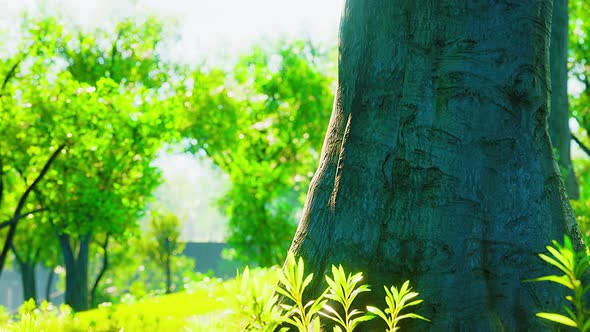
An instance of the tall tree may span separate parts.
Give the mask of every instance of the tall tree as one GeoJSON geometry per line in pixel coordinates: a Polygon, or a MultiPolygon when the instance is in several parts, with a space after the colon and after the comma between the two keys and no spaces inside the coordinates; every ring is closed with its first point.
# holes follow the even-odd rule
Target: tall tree
{"type": "Polygon", "coordinates": [[[568,58],[568,0],[554,0],[551,29],[550,56],[551,88],[551,109],[548,120],[549,134],[553,145],[568,194],[571,199],[579,199],[579,190],[571,160],[571,137],[569,125],[568,84],[568,72],[567,68],[568,58]]]}
{"type": "Polygon", "coordinates": [[[590,11],[590,2],[582,0],[569,0],[569,8],[571,16],[570,23],[569,48],[570,69],[569,73],[572,79],[576,83],[578,90],[570,98],[571,110],[572,116],[577,122],[580,128],[578,132],[574,134],[573,138],[582,150],[590,157],[590,149],[588,144],[588,140],[590,129],[590,65],[590,44],[588,41],[590,37],[590,18],[588,14],[590,11]]]}
{"type": "Polygon", "coordinates": [[[10,249],[13,243],[19,221],[32,212],[40,212],[40,210],[29,202],[31,194],[41,183],[66,145],[67,141],[66,137],[57,132],[52,135],[47,135],[44,115],[30,110],[31,105],[21,98],[24,90],[21,83],[22,77],[32,73],[38,74],[39,68],[44,68],[53,61],[54,53],[48,45],[54,44],[60,40],[60,30],[56,29],[55,20],[49,19],[37,22],[33,28],[24,23],[22,32],[25,37],[18,47],[15,56],[0,60],[0,139],[2,143],[0,147],[0,217],[10,217],[0,223],[0,229],[8,226],[8,231],[4,239],[0,255],[0,275],[10,249]],[[19,192],[7,190],[10,184],[7,177],[15,176],[28,185],[21,187],[11,186],[19,192]],[[12,206],[8,206],[6,196],[13,196],[12,206]],[[44,63],[38,62],[40,53],[44,55],[44,63]],[[22,65],[27,61],[27,67],[23,72],[22,65]]]}
{"type": "MultiPolygon", "coordinates": [[[[552,273],[536,256],[552,240],[568,234],[581,244],[579,233],[551,147],[547,130],[549,99],[549,46],[552,0],[502,1],[498,2],[463,0],[415,1],[379,1],[347,0],[340,27],[338,88],[334,107],[318,170],[312,182],[301,221],[290,250],[303,257],[315,275],[326,275],[331,264],[340,263],[352,270],[363,270],[374,289],[411,278],[426,301],[419,312],[433,321],[421,330],[452,331],[547,330],[534,313],[541,310],[558,310],[563,297],[555,286],[539,283],[523,283],[524,279],[552,273]]],[[[373,292],[364,299],[375,304],[381,301],[382,294],[373,292]]],[[[321,280],[310,285],[313,296],[322,291],[321,280]]]]}
{"type": "MultiPolygon", "coordinates": [[[[17,247],[12,243],[18,219],[38,207],[30,203],[33,191],[46,211],[46,219],[58,241],[63,254],[66,273],[66,302],[76,310],[88,309],[90,247],[97,235],[109,234],[115,237],[137,227],[137,222],[152,191],[160,182],[159,170],[150,164],[164,143],[173,141],[175,130],[173,104],[167,102],[167,98],[174,94],[170,76],[171,67],[161,61],[155,50],[160,39],[161,23],[149,18],[141,24],[126,20],[110,31],[104,30],[83,32],[66,30],[56,19],[49,18],[39,21],[26,21],[23,45],[35,44],[34,51],[27,52],[27,65],[14,76],[4,91],[0,101],[2,106],[0,140],[9,143],[0,145],[2,189],[7,175],[19,174],[22,182],[29,185],[20,197],[12,218],[1,225],[10,225],[9,232],[0,257],[0,268],[10,246],[20,261],[25,262],[27,248],[17,247]],[[36,185],[43,179],[43,186],[36,185]]],[[[26,244],[27,232],[21,232],[21,245],[26,244]]],[[[0,66],[2,70],[10,66],[0,66]]]]}

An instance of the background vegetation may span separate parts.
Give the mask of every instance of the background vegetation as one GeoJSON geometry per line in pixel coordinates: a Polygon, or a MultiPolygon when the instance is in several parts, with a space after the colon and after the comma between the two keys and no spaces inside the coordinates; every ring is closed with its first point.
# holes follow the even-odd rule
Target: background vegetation
{"type": "MultiPolygon", "coordinates": [[[[243,54],[235,63],[220,65],[189,65],[168,61],[159,51],[176,35],[159,18],[127,19],[102,29],[82,29],[57,17],[23,16],[18,29],[19,42],[8,46],[9,33],[0,30],[0,179],[0,274],[8,265],[21,272],[25,299],[49,297],[37,293],[35,267],[40,265],[52,270],[63,270],[61,281],[68,307],[26,302],[10,324],[8,312],[1,317],[5,325],[24,330],[27,323],[35,330],[113,331],[125,326],[125,330],[180,330],[185,327],[198,331],[213,327],[221,316],[238,313],[243,306],[228,294],[239,293],[240,282],[249,277],[245,289],[258,288],[266,302],[271,297],[263,284],[275,284],[279,277],[275,265],[283,263],[297,224],[297,216],[317,164],[332,105],[336,58],[335,48],[323,48],[305,40],[278,41],[260,45],[243,54]],[[191,272],[195,263],[179,254],[183,246],[180,231],[183,220],[154,203],[154,191],[163,181],[161,171],[154,162],[159,155],[177,148],[213,162],[229,179],[230,188],[216,204],[229,220],[227,230],[228,258],[246,265],[271,268],[244,272],[237,280],[225,281],[191,272]],[[261,284],[253,287],[252,278],[261,284]]],[[[572,202],[578,221],[586,234],[590,231],[590,42],[590,2],[570,0],[570,121],[576,147],[573,157],[581,198],[572,202]]],[[[228,320],[237,325],[251,323],[245,315],[228,320]]]]}

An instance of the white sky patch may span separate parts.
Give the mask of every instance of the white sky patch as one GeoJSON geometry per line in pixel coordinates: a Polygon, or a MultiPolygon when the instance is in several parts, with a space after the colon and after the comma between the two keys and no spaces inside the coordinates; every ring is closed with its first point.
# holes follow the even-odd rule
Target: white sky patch
{"type": "Polygon", "coordinates": [[[131,16],[138,17],[154,14],[169,22],[175,22],[180,32],[180,41],[166,51],[172,59],[183,62],[196,63],[203,61],[214,64],[224,63],[247,50],[252,44],[284,38],[291,39],[295,38],[310,39],[318,43],[335,45],[343,0],[153,0],[0,0],[0,26],[10,26],[23,8],[33,13],[58,14],[70,19],[86,28],[106,25],[118,19],[131,16]]]}

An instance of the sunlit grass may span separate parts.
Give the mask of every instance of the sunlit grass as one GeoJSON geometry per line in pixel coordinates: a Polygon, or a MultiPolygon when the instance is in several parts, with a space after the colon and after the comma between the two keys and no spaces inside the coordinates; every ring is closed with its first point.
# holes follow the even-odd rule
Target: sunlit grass
{"type": "Polygon", "coordinates": [[[225,305],[222,299],[228,295],[221,282],[209,281],[195,286],[193,290],[172,294],[146,298],[132,304],[104,305],[97,309],[79,313],[75,316],[82,324],[97,331],[125,328],[125,331],[139,331],[147,329],[153,329],[165,331],[179,331],[186,327],[188,322],[199,322],[199,316],[203,315],[208,321],[213,313],[224,311],[225,305]]]}

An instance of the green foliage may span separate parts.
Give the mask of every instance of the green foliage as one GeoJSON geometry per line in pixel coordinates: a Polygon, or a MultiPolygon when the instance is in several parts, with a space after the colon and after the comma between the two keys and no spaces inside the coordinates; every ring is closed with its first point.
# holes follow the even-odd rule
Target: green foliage
{"type": "Polygon", "coordinates": [[[405,313],[401,316],[400,311],[409,307],[417,305],[423,301],[417,299],[418,293],[412,292],[408,282],[404,283],[401,290],[391,286],[391,292],[386,288],[388,308],[384,312],[374,307],[366,307],[371,314],[353,308],[352,304],[359,294],[371,291],[367,285],[359,284],[362,279],[362,273],[346,274],[342,266],[332,266],[332,277],[326,276],[328,286],[318,298],[304,302],[305,289],[312,282],[313,274],[305,275],[305,267],[302,258],[296,259],[293,254],[289,251],[285,267],[277,274],[270,274],[271,279],[266,279],[261,283],[261,278],[250,278],[249,269],[245,270],[237,285],[233,284],[228,290],[230,294],[236,294],[233,303],[236,312],[241,312],[245,320],[249,322],[245,330],[265,331],[282,323],[288,323],[300,331],[320,331],[320,315],[338,323],[334,326],[333,331],[353,331],[361,324],[378,316],[382,317],[387,323],[391,331],[395,331],[400,320],[407,318],[416,318],[428,321],[428,319],[413,313],[405,313]],[[272,283],[276,285],[276,292],[284,298],[278,306],[279,300],[269,287],[272,283]],[[342,307],[343,313],[338,311],[328,304],[328,299],[334,301],[342,307]]]}
{"type": "MultiPolygon", "coordinates": [[[[365,315],[360,316],[352,306],[357,295],[369,291],[367,285],[359,285],[362,274],[346,274],[341,266],[332,268],[332,276],[327,278],[332,282],[320,298],[304,304],[300,296],[305,290],[310,275],[305,276],[303,262],[289,254],[289,259],[283,270],[276,267],[268,269],[246,269],[233,280],[223,281],[205,278],[188,286],[185,291],[169,295],[149,296],[130,303],[114,305],[109,303],[102,304],[96,309],[74,314],[69,307],[63,306],[58,309],[45,301],[37,308],[33,300],[24,303],[19,312],[18,319],[7,323],[0,323],[0,330],[35,331],[66,331],[70,332],[93,331],[97,332],[116,331],[205,331],[209,332],[222,331],[273,331],[285,322],[294,323],[301,322],[297,327],[298,331],[319,331],[319,314],[337,320],[337,314],[327,306],[326,299],[331,299],[345,308],[348,303],[343,320],[345,324],[334,327],[334,331],[352,331],[369,318],[365,315]],[[290,305],[279,305],[279,297],[275,291],[280,289],[285,299],[296,299],[299,304],[290,305]]],[[[282,327],[279,331],[288,331],[287,327],[282,327]]]]}
{"type": "Polygon", "coordinates": [[[383,311],[378,308],[371,306],[367,307],[368,311],[376,315],[385,321],[388,327],[387,332],[393,332],[399,330],[398,323],[403,319],[409,318],[418,319],[426,321],[430,321],[426,318],[414,313],[407,313],[401,314],[401,311],[409,307],[420,304],[423,300],[419,299],[416,299],[419,293],[411,291],[411,287],[409,287],[409,280],[404,282],[399,290],[393,285],[390,290],[384,286],[386,294],[385,299],[388,307],[383,311]]]}
{"type": "MultiPolygon", "coordinates": [[[[357,285],[362,279],[362,273],[353,274],[346,275],[341,264],[338,268],[332,265],[332,271],[333,279],[326,275],[326,280],[330,291],[326,294],[326,298],[333,300],[340,304],[344,312],[344,317],[336,310],[327,304],[323,307],[326,312],[320,312],[320,314],[336,322],[347,332],[351,332],[361,323],[374,318],[374,316],[365,314],[361,311],[357,309],[351,309],[352,303],[360,293],[371,291],[367,285],[357,285]]],[[[336,326],[333,331],[343,331],[340,327],[336,326]]]]}
{"type": "MultiPolygon", "coordinates": [[[[10,216],[17,202],[57,146],[65,146],[45,177],[42,185],[36,187],[26,203],[26,210],[44,209],[43,214],[28,221],[27,230],[20,226],[14,244],[16,257],[31,264],[42,263],[52,267],[58,263],[55,258],[59,249],[66,258],[64,262],[68,275],[86,273],[88,266],[73,267],[86,259],[76,256],[74,248],[84,248],[78,252],[86,252],[97,237],[109,236],[122,242],[138,230],[137,220],[142,216],[153,191],[161,183],[160,172],[152,163],[163,146],[179,139],[176,127],[176,110],[169,100],[174,94],[170,82],[175,67],[162,61],[154,49],[161,39],[162,25],[155,19],[148,19],[141,23],[130,20],[123,21],[111,29],[84,31],[68,26],[56,18],[24,19],[22,26],[23,39],[14,57],[0,61],[0,82],[5,82],[0,95],[0,165],[0,183],[7,185],[1,194],[0,217],[10,216]],[[48,238],[59,239],[60,246],[57,241],[44,241],[48,238]]],[[[73,290],[65,289],[71,295],[73,290]]]]}
{"type": "Polygon", "coordinates": [[[169,213],[162,213],[152,210],[148,219],[148,223],[146,235],[143,239],[146,240],[142,249],[151,258],[157,263],[163,265],[173,256],[181,253],[185,246],[180,237],[182,228],[182,224],[176,215],[169,213]]]}
{"type": "Polygon", "coordinates": [[[239,273],[234,281],[229,281],[224,284],[228,294],[234,294],[228,298],[228,306],[234,310],[233,317],[238,319],[238,321],[247,320],[248,324],[243,329],[243,331],[266,331],[271,332],[275,330],[283,320],[282,313],[278,304],[278,297],[275,293],[275,289],[274,285],[279,277],[279,270],[275,268],[271,268],[267,270],[255,270],[251,272],[247,266],[241,275],[239,273]]]}
{"type": "Polygon", "coordinates": [[[78,323],[74,318],[73,312],[69,306],[65,305],[61,305],[57,307],[47,301],[43,301],[38,307],[32,298],[19,307],[19,320],[15,321],[9,321],[6,325],[6,330],[10,331],[29,332],[58,331],[82,331],[78,323]]]}
{"type": "MultiPolygon", "coordinates": [[[[141,299],[166,292],[167,280],[165,260],[159,262],[150,250],[157,250],[158,245],[153,238],[147,238],[137,235],[124,240],[109,242],[109,268],[105,273],[103,280],[98,287],[95,304],[106,302],[115,304],[120,303],[134,303],[141,299]]],[[[204,278],[206,276],[194,273],[194,260],[176,252],[171,257],[171,273],[170,288],[174,291],[180,291],[185,289],[186,285],[204,278]]],[[[102,253],[97,253],[95,263],[91,263],[91,275],[96,275],[100,267],[96,262],[100,261],[102,253]]]]}
{"type": "Polygon", "coordinates": [[[199,70],[193,72],[182,103],[184,107],[181,123],[181,129],[184,136],[193,138],[191,152],[204,153],[229,176],[232,186],[220,203],[229,219],[228,242],[235,251],[235,258],[246,263],[255,263],[263,267],[282,263],[296,227],[296,216],[312,175],[309,170],[315,168],[332,106],[332,77],[326,73],[330,62],[325,54],[308,43],[297,42],[290,44],[282,43],[276,48],[269,50],[258,47],[239,61],[231,72],[216,69],[206,72],[199,70]]]}
{"type": "Polygon", "coordinates": [[[537,314],[538,317],[567,326],[573,327],[577,327],[579,331],[586,331],[590,330],[590,316],[584,298],[590,289],[590,286],[584,284],[583,279],[583,275],[588,271],[590,259],[585,250],[577,251],[574,248],[570,239],[565,235],[563,245],[556,241],[553,241],[553,246],[546,246],[549,255],[540,252],[539,257],[545,262],[559,269],[564,275],[553,275],[545,276],[533,279],[530,281],[550,281],[561,285],[567,288],[571,291],[571,295],[566,296],[566,300],[573,306],[574,310],[570,309],[568,306],[564,306],[565,314],[541,312],[537,314]]]}
{"type": "Polygon", "coordinates": [[[289,252],[284,270],[280,275],[279,280],[280,285],[276,288],[277,292],[293,302],[293,304],[280,304],[287,311],[285,321],[297,327],[299,331],[319,331],[320,324],[320,320],[317,315],[327,302],[324,297],[328,290],[327,290],[317,298],[304,303],[304,294],[305,288],[309,285],[313,278],[313,273],[305,276],[304,272],[304,263],[301,257],[297,260],[291,252],[289,252]]]}
{"type": "Polygon", "coordinates": [[[182,225],[178,217],[170,213],[160,213],[157,211],[151,211],[147,230],[144,238],[139,243],[143,252],[161,269],[166,276],[166,292],[169,293],[173,291],[172,278],[172,271],[175,267],[176,263],[176,257],[180,255],[185,245],[180,238],[182,225]]]}

